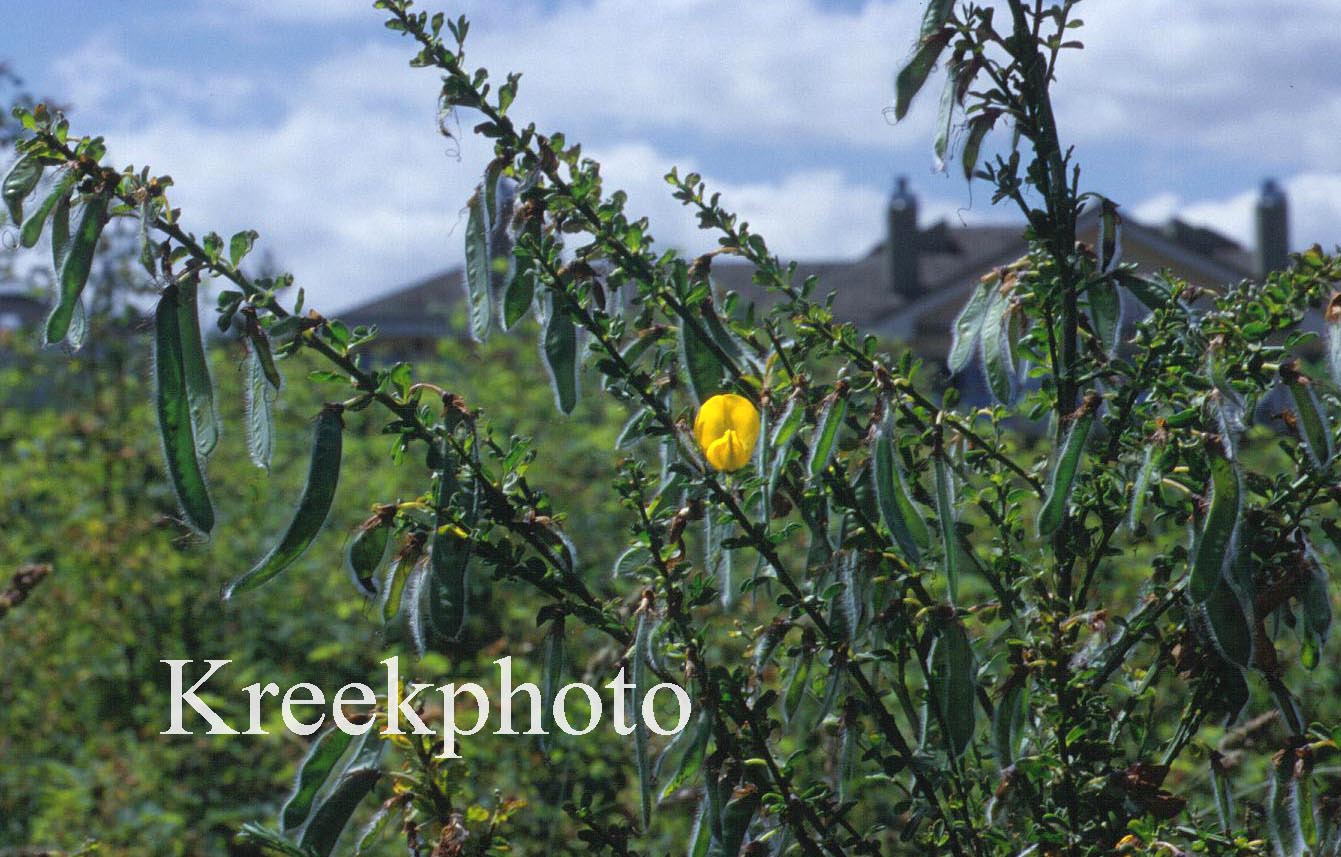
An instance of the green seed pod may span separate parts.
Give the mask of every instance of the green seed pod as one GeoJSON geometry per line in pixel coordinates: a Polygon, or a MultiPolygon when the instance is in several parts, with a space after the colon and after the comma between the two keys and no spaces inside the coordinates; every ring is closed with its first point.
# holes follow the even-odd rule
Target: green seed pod
{"type": "MultiPolygon", "coordinates": [[[[564,643],[565,621],[563,614],[559,614],[552,620],[544,642],[541,684],[543,728],[547,734],[553,732],[553,714],[554,702],[562,685],[565,668],[565,647],[564,643]]],[[[542,744],[547,744],[546,739],[542,738],[542,744]]]]}
{"type": "Polygon", "coordinates": [[[1156,454],[1156,445],[1152,443],[1146,446],[1143,460],[1134,480],[1133,485],[1128,520],[1128,526],[1135,531],[1141,524],[1146,501],[1153,488],[1157,489],[1158,484],[1155,478],[1157,458],[1156,454]]]}
{"type": "Polygon", "coordinates": [[[929,547],[931,542],[929,529],[910,498],[893,438],[889,434],[886,427],[882,426],[876,437],[872,457],[872,476],[881,520],[914,565],[920,561],[920,549],[929,547]]]}
{"type": "Polygon", "coordinates": [[[1250,667],[1253,653],[1253,634],[1249,618],[1250,607],[1243,603],[1226,576],[1221,576],[1202,606],[1215,648],[1229,662],[1243,668],[1250,667]]]}
{"type": "Polygon", "coordinates": [[[551,305],[549,315],[541,335],[542,354],[554,394],[557,408],[563,414],[570,414],[578,402],[580,386],[580,373],[578,331],[572,318],[557,306],[551,305]]]}
{"type": "Polygon", "coordinates": [[[213,388],[200,329],[197,305],[198,278],[191,276],[178,281],[179,298],[177,306],[179,317],[179,333],[182,339],[182,355],[185,381],[197,449],[202,457],[210,455],[218,442],[218,426],[214,405],[213,388]]]}
{"type": "Polygon", "coordinates": [[[1304,540],[1302,547],[1305,578],[1298,596],[1302,608],[1303,624],[1303,647],[1301,653],[1301,660],[1306,668],[1313,669],[1318,665],[1322,647],[1328,637],[1332,619],[1332,611],[1327,577],[1311,545],[1304,540]]]}
{"type": "Polygon", "coordinates": [[[998,288],[992,290],[984,315],[979,341],[980,357],[989,388],[996,400],[1002,404],[1009,404],[1014,398],[1015,368],[1011,361],[1011,350],[1006,340],[1009,334],[1008,316],[1011,312],[1012,300],[1009,294],[998,288]]]}
{"type": "Polygon", "coordinates": [[[297,779],[292,793],[280,813],[281,828],[285,831],[293,831],[299,828],[307,821],[319,792],[352,742],[354,735],[337,728],[331,728],[323,733],[314,741],[300,765],[297,779]]]}
{"type": "Polygon", "coordinates": [[[426,572],[427,566],[424,548],[428,538],[421,532],[415,531],[409,535],[396,553],[387,569],[381,586],[382,598],[382,615],[384,624],[390,627],[400,614],[404,601],[404,593],[409,579],[416,568],[426,572]]]}
{"type": "Polygon", "coordinates": [[[812,477],[818,477],[828,466],[836,447],[839,433],[847,411],[846,384],[840,380],[832,393],[826,397],[821,406],[808,464],[808,471],[812,477]]]}
{"type": "MultiPolygon", "coordinates": [[[[1267,834],[1276,854],[1286,857],[1301,857],[1309,852],[1304,839],[1301,814],[1305,809],[1300,800],[1299,781],[1295,776],[1296,754],[1291,747],[1277,753],[1273,761],[1269,787],[1267,811],[1267,834]]],[[[1310,805],[1306,811],[1313,811],[1310,805]]]]}
{"type": "Polygon", "coordinates": [[[930,713],[942,725],[947,750],[954,758],[962,755],[971,741],[974,733],[976,708],[975,683],[976,668],[970,642],[962,623],[956,618],[948,618],[942,622],[929,654],[928,693],[929,705],[936,707],[930,713]]]}
{"type": "Polygon", "coordinates": [[[954,497],[954,486],[948,462],[943,450],[935,455],[934,464],[936,509],[938,524],[945,564],[948,597],[952,604],[957,602],[960,576],[963,554],[956,529],[957,516],[954,497]]]}
{"type": "Polygon", "coordinates": [[[1314,465],[1321,467],[1331,460],[1333,453],[1332,430],[1313,392],[1311,380],[1299,372],[1295,361],[1291,360],[1282,364],[1279,370],[1280,376],[1292,396],[1298,420],[1298,428],[1308,454],[1314,465]]]}
{"type": "Polygon", "coordinates": [[[377,507],[375,514],[358,526],[347,544],[345,556],[346,568],[359,591],[368,598],[377,594],[377,573],[385,561],[390,543],[396,510],[394,505],[388,504],[377,507]]]}
{"type": "Polygon", "coordinates": [[[650,825],[651,810],[654,802],[652,795],[652,771],[649,750],[649,730],[642,713],[642,704],[650,683],[647,677],[647,669],[653,617],[650,601],[646,597],[639,611],[633,644],[629,650],[627,659],[631,672],[631,686],[628,690],[628,703],[633,721],[635,758],[638,777],[642,828],[646,831],[650,825]]]}
{"type": "Polygon", "coordinates": [[[1219,442],[1212,442],[1207,444],[1210,461],[1212,493],[1205,522],[1193,555],[1189,593],[1194,602],[1201,603],[1208,600],[1235,554],[1242,501],[1242,477],[1236,464],[1227,458],[1219,442]]]}
{"type": "Polygon", "coordinates": [[[679,733],[658,758],[654,772],[654,780],[664,783],[658,801],[664,801],[691,780],[701,770],[707,747],[712,735],[712,709],[704,706],[698,712],[695,724],[679,733]],[[667,778],[663,778],[662,769],[669,760],[675,758],[677,753],[681,754],[675,772],[667,778]]]}
{"type": "Polygon", "coordinates": [[[25,248],[33,248],[40,238],[45,222],[60,201],[65,200],[68,207],[68,197],[79,175],[77,170],[70,169],[63,173],[41,205],[23,222],[20,234],[20,244],[25,248]]]}
{"type": "Polygon", "coordinates": [[[1012,674],[1007,680],[1005,688],[993,713],[992,722],[993,751],[1000,769],[1005,772],[1016,760],[1024,729],[1028,723],[1029,707],[1029,681],[1027,672],[1020,671],[1012,674]]]}
{"type": "Polygon", "coordinates": [[[8,209],[12,223],[17,226],[23,222],[23,201],[37,186],[40,181],[44,168],[40,159],[35,153],[28,153],[17,160],[0,184],[0,195],[8,209]]]}
{"type": "Polygon", "coordinates": [[[1061,451],[1050,474],[1047,494],[1038,515],[1037,526],[1040,537],[1047,537],[1057,531],[1065,517],[1067,506],[1100,400],[1097,394],[1092,393],[1087,396],[1079,414],[1075,417],[1063,443],[1061,451]]]}
{"type": "Polygon", "coordinates": [[[721,816],[721,837],[715,837],[707,852],[708,857],[732,857],[739,854],[747,831],[761,800],[758,788],[751,783],[746,783],[733,791],[724,804],[721,816]]]}
{"type": "Polygon", "coordinates": [[[422,604],[434,637],[441,641],[453,641],[459,638],[465,624],[468,613],[469,590],[468,571],[473,546],[468,534],[462,534],[461,529],[473,527],[479,495],[474,490],[465,500],[466,516],[459,527],[449,516],[452,499],[462,490],[455,475],[455,459],[444,452],[446,467],[440,475],[436,504],[438,511],[431,543],[428,586],[422,604]]]}
{"type": "Polygon", "coordinates": [[[57,303],[48,319],[45,331],[47,344],[59,343],[66,338],[72,317],[88,278],[99,238],[108,218],[109,194],[105,192],[91,197],[85,203],[78,227],[68,243],[59,272],[59,294],[57,303]]]}
{"type": "Polygon", "coordinates": [[[225,589],[224,596],[227,600],[238,592],[253,589],[265,583],[286,569],[305,552],[322,528],[331,508],[339,478],[343,437],[342,405],[327,405],[319,414],[315,422],[314,442],[306,485],[289,526],[277,545],[255,566],[225,589]]]}
{"type": "Polygon", "coordinates": [[[154,345],[157,413],[167,466],[171,481],[188,523],[201,532],[208,534],[214,525],[214,514],[198,456],[197,444],[194,438],[183,362],[178,289],[176,284],[169,284],[163,291],[155,312],[154,345]]]}

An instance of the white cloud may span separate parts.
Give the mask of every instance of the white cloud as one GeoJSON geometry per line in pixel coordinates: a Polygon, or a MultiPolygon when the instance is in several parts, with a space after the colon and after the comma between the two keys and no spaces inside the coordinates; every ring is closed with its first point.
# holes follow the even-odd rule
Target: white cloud
{"type": "MultiPolygon", "coordinates": [[[[1126,0],[1114,3],[1088,3],[1078,8],[1087,25],[1078,32],[1086,50],[1063,57],[1057,90],[1059,119],[1073,137],[1196,157],[1191,149],[1217,156],[1318,169],[1334,166],[1341,148],[1334,130],[1341,122],[1341,94],[1335,87],[1335,36],[1341,29],[1341,5],[1332,0],[1302,0],[1286,4],[1259,3],[1254,0],[1204,0],[1194,3],[1170,3],[1165,0],[1126,0]]],[[[1213,160],[1197,168],[1214,169],[1213,160]]]]}

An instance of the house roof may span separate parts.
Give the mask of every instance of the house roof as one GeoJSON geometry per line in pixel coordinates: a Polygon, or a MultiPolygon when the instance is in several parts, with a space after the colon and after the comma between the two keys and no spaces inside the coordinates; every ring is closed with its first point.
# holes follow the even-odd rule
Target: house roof
{"type": "MultiPolygon", "coordinates": [[[[943,220],[919,232],[920,294],[911,300],[892,289],[888,255],[883,242],[856,260],[807,261],[796,264],[796,283],[815,275],[819,280],[816,297],[834,294],[833,312],[837,318],[856,323],[865,331],[915,344],[919,351],[940,354],[950,321],[980,277],[993,268],[1010,263],[1027,252],[1022,227],[1018,224],[953,227],[943,220]]],[[[1125,220],[1122,236],[1125,256],[1151,268],[1170,267],[1196,284],[1213,287],[1250,276],[1253,255],[1232,240],[1214,231],[1175,220],[1160,228],[1125,220]]],[[[347,323],[377,325],[384,338],[435,337],[451,332],[450,316],[463,297],[462,272],[456,267],[350,309],[341,316],[347,323]]],[[[719,290],[738,292],[743,299],[764,308],[781,300],[779,295],[753,283],[754,267],[727,255],[715,261],[710,275],[719,290]]],[[[1080,236],[1093,243],[1097,229],[1097,215],[1082,216],[1080,236]]]]}

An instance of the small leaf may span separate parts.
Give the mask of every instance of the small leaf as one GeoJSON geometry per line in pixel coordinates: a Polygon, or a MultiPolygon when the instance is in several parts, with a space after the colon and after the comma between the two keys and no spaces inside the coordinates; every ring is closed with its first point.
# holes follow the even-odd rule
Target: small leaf
{"type": "Polygon", "coordinates": [[[314,440],[307,481],[291,522],[277,545],[249,571],[228,585],[224,592],[225,601],[237,593],[253,589],[267,582],[286,569],[304,553],[324,525],[333,501],[340,473],[343,437],[342,407],[327,405],[318,415],[314,431],[314,440]]]}
{"type": "Polygon", "coordinates": [[[236,268],[252,249],[255,242],[259,236],[255,230],[245,230],[237,233],[232,236],[229,243],[229,252],[231,265],[236,268]]]}

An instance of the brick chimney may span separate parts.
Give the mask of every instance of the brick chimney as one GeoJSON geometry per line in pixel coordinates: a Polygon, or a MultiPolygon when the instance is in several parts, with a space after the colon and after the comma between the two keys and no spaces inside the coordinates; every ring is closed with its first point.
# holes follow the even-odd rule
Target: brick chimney
{"type": "Polygon", "coordinates": [[[1270,273],[1288,267],[1289,257],[1288,203],[1284,192],[1273,179],[1267,179],[1263,184],[1255,208],[1255,242],[1254,253],[1255,273],[1260,278],[1264,278],[1270,273]]]}
{"type": "Polygon", "coordinates": [[[887,220],[886,252],[891,287],[894,292],[910,300],[918,296],[921,291],[918,245],[918,199],[911,193],[906,176],[900,176],[888,206],[887,220]]]}

